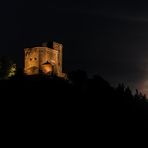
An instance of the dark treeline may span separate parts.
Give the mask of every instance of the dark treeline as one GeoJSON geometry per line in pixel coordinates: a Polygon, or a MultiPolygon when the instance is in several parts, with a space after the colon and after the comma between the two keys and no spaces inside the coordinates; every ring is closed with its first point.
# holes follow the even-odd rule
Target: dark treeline
{"type": "Polygon", "coordinates": [[[97,75],[92,78],[88,78],[86,72],[78,70],[79,71],[74,71],[68,74],[68,80],[61,79],[54,76],[24,76],[21,72],[17,72],[16,76],[8,80],[1,80],[0,83],[1,96],[4,96],[0,99],[3,110],[4,116],[11,120],[19,120],[19,123],[25,124],[34,120],[41,124],[45,124],[43,127],[47,124],[52,124],[53,128],[55,125],[59,130],[64,129],[69,129],[73,132],[79,132],[78,129],[83,131],[84,133],[90,132],[90,130],[95,131],[99,130],[99,132],[103,131],[102,133],[106,132],[113,133],[118,132],[116,133],[129,132],[134,133],[140,131],[144,131],[147,129],[148,121],[148,105],[146,97],[140,93],[136,90],[135,94],[132,94],[131,90],[123,84],[119,84],[117,88],[112,87],[109,83],[99,76],[97,75]]]}

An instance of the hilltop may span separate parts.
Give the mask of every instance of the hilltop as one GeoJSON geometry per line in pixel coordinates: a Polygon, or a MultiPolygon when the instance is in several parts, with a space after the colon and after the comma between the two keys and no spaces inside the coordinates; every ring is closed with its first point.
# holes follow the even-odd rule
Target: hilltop
{"type": "Polygon", "coordinates": [[[79,117],[81,113],[83,117],[98,118],[102,118],[111,122],[115,120],[128,122],[136,125],[142,122],[143,126],[146,122],[148,117],[148,104],[145,96],[137,91],[133,96],[130,89],[122,84],[120,84],[117,88],[113,88],[109,83],[99,76],[95,76],[90,79],[88,79],[85,72],[81,71],[75,71],[69,75],[70,79],[68,80],[62,79],[57,77],[37,76],[24,76],[20,77],[16,76],[8,80],[0,80],[0,87],[2,98],[1,96],[1,101],[6,103],[7,107],[14,108],[19,108],[22,112],[22,110],[26,110],[28,112],[33,110],[38,112],[38,110],[43,111],[48,117],[49,110],[55,113],[61,114],[61,112],[68,115],[76,113],[79,117]]]}

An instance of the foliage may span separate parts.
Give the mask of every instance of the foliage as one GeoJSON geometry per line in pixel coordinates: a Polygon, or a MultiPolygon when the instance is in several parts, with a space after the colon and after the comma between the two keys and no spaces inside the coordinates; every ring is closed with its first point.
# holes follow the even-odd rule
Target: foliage
{"type": "MultiPolygon", "coordinates": [[[[52,109],[52,113],[56,112],[58,114],[55,117],[60,114],[65,116],[67,113],[67,119],[74,116],[76,118],[78,118],[78,124],[80,119],[85,119],[86,121],[84,125],[87,123],[92,123],[92,127],[100,128],[104,127],[104,129],[111,130],[113,129],[112,133],[117,129],[128,131],[132,129],[145,130],[148,124],[148,103],[145,95],[138,91],[138,90],[133,94],[129,87],[125,86],[124,84],[120,84],[117,88],[112,87],[109,83],[99,76],[97,75],[91,78],[87,78],[86,73],[82,71],[78,71],[72,72],[69,76],[69,80],[61,79],[57,77],[47,77],[43,75],[29,76],[24,76],[19,70],[15,77],[8,81],[1,81],[0,86],[1,91],[1,95],[8,99],[12,101],[13,105],[11,104],[14,108],[14,105],[23,107],[19,104],[25,105],[23,110],[26,109],[26,106],[30,105],[31,110],[39,110],[39,113],[43,111],[42,115],[46,118],[50,115],[52,109]],[[13,95],[15,99],[11,99],[13,95]],[[23,93],[23,98],[21,97],[23,93]]],[[[91,124],[87,126],[88,128],[91,124]]],[[[74,119],[71,120],[74,121],[74,119]]]]}
{"type": "Polygon", "coordinates": [[[1,57],[0,60],[0,79],[7,79],[15,75],[16,71],[16,65],[12,60],[7,57],[1,57]]]}
{"type": "Polygon", "coordinates": [[[16,72],[16,64],[12,64],[12,66],[11,64],[8,70],[8,78],[15,76],[16,72]]]}

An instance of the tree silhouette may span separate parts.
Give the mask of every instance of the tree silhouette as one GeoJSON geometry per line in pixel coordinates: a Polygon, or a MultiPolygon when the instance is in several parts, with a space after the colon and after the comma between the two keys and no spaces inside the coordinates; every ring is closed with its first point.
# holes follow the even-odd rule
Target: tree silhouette
{"type": "Polygon", "coordinates": [[[133,95],[131,89],[122,83],[116,88],[112,87],[109,83],[100,76],[96,74],[93,78],[88,78],[86,72],[78,70],[73,72],[69,74],[69,80],[64,80],[57,77],[51,77],[41,75],[31,76],[25,76],[21,74],[18,74],[9,81],[1,81],[0,84],[1,95],[10,98],[8,102],[12,102],[10,106],[24,106],[26,112],[26,108],[28,105],[27,111],[29,107],[35,112],[39,110],[43,116],[44,115],[46,119],[52,114],[56,118],[60,115],[65,116],[65,120],[71,117],[74,121],[78,122],[83,119],[93,127],[99,128],[100,127],[108,130],[115,129],[131,130],[132,126],[134,130],[138,129],[140,130],[146,128],[148,124],[148,104],[146,96],[137,90],[133,95]]]}

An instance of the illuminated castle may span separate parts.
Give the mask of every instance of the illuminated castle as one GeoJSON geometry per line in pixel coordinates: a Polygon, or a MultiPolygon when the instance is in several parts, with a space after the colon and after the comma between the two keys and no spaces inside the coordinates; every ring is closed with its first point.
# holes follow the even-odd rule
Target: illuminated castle
{"type": "Polygon", "coordinates": [[[50,48],[48,47],[48,43],[45,43],[40,46],[35,47],[31,48],[26,48],[24,49],[25,53],[25,60],[24,73],[27,75],[35,75],[40,74],[51,75],[55,75],[59,77],[65,77],[65,75],[66,74],[62,73],[62,55],[63,45],[56,42],[52,42],[52,47],[50,48]]]}

